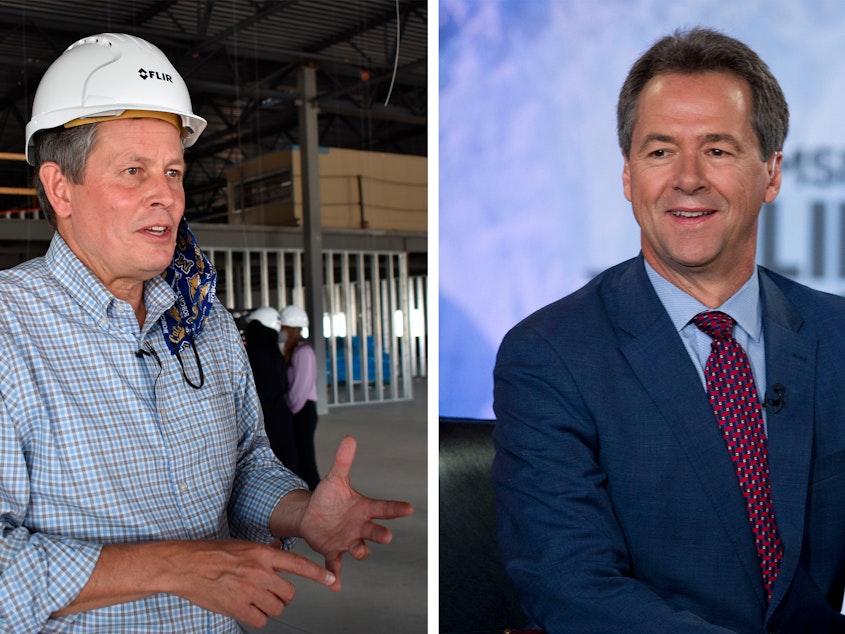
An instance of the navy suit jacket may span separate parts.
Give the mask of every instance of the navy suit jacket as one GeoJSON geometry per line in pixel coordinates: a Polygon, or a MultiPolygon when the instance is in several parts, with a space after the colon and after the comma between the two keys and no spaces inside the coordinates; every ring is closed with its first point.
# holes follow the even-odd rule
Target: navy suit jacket
{"type": "Polygon", "coordinates": [[[704,389],[689,355],[648,279],[641,256],[607,270],[576,293],[538,311],[508,332],[500,348],[495,371],[496,455],[493,468],[502,557],[528,614],[549,632],[692,632],[841,631],[840,610],[845,574],[845,299],[816,291],[760,268],[767,382],[784,386],[783,409],[766,413],[773,502],[785,553],[771,603],[766,603],[752,533],[734,469],[704,389]]]}

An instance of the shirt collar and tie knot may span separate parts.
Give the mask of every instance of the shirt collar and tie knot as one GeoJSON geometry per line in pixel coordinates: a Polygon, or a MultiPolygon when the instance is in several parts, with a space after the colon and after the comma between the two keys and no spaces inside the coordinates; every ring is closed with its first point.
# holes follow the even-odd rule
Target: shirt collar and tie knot
{"type": "Polygon", "coordinates": [[[732,317],[720,311],[708,311],[697,314],[692,320],[694,325],[709,336],[715,341],[718,340],[731,338],[733,335],[733,328],[736,322],[732,317]]]}

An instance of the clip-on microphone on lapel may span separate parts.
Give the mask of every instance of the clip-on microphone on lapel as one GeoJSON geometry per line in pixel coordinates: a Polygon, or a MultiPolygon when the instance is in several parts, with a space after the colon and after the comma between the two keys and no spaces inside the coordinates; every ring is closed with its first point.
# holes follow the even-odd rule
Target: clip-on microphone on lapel
{"type": "Polygon", "coordinates": [[[763,402],[763,406],[768,411],[775,414],[779,413],[784,408],[786,404],[784,399],[785,389],[782,384],[776,383],[773,387],[775,394],[774,398],[767,396],[763,402]]]}

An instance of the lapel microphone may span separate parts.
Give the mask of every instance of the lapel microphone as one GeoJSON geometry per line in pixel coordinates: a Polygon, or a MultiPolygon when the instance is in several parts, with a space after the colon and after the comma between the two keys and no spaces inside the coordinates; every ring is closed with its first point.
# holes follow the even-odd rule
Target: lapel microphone
{"type": "Polygon", "coordinates": [[[776,414],[783,410],[786,404],[784,399],[785,389],[782,384],[776,383],[772,388],[775,393],[775,397],[766,396],[763,402],[763,406],[767,411],[776,414]]]}

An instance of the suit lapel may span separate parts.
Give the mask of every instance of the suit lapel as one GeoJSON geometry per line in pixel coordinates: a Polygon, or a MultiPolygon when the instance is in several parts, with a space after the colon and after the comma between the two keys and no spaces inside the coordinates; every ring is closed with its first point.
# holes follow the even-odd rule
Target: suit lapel
{"type": "Polygon", "coordinates": [[[803,319],[770,278],[761,270],[761,290],[764,309],[764,332],[766,352],[767,383],[770,387],[778,383],[784,387],[784,406],[779,412],[769,411],[767,415],[768,445],[772,492],[779,533],[784,546],[784,558],[781,564],[780,583],[776,583],[772,604],[774,608],[787,589],[787,581],[793,578],[799,560],[802,543],[812,452],[815,414],[814,395],[817,337],[802,330],[803,319]]]}

